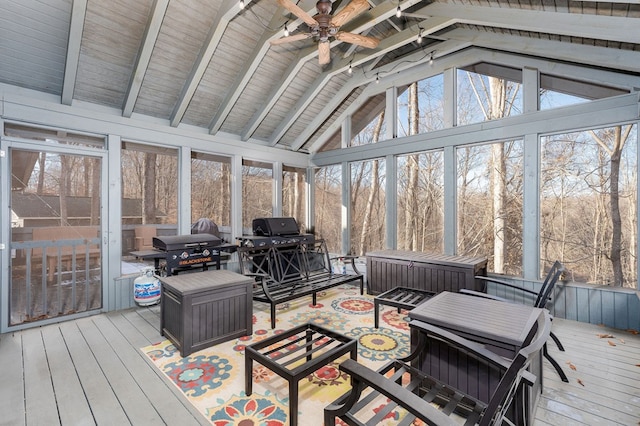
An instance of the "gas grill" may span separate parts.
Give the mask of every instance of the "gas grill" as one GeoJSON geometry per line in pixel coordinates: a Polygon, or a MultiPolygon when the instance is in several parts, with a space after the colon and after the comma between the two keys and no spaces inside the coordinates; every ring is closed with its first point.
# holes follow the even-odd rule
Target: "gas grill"
{"type": "Polygon", "coordinates": [[[243,236],[240,238],[242,246],[257,247],[267,247],[302,242],[309,243],[314,242],[315,238],[313,234],[301,234],[295,218],[291,217],[277,217],[275,218],[257,218],[252,221],[253,236],[243,236]]]}
{"type": "Polygon", "coordinates": [[[215,265],[217,269],[220,269],[220,247],[222,240],[216,236],[211,234],[201,233],[203,234],[193,234],[173,236],[162,236],[154,237],[152,241],[154,249],[165,254],[166,268],[166,276],[174,275],[180,272],[202,267],[202,270],[207,270],[209,265],[215,265]]]}
{"type": "MultiPolygon", "coordinates": [[[[295,218],[291,217],[273,217],[271,218],[257,218],[252,220],[253,236],[244,236],[240,238],[242,246],[253,247],[277,247],[283,245],[297,243],[312,243],[316,240],[314,234],[301,234],[295,218]]],[[[298,262],[291,253],[282,255],[281,259],[283,263],[280,267],[276,267],[272,260],[269,261],[270,274],[277,279],[294,277],[299,274],[297,266],[298,262]],[[282,271],[292,270],[289,274],[285,273],[281,278],[282,271]]]]}

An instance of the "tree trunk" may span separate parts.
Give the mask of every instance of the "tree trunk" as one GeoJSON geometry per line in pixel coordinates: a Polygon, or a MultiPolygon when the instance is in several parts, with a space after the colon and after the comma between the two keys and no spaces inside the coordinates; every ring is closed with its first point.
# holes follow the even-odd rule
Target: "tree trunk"
{"type": "Polygon", "coordinates": [[[620,196],[619,189],[620,169],[623,149],[633,126],[629,125],[623,130],[622,126],[616,126],[613,130],[612,143],[610,148],[605,140],[598,136],[595,132],[590,132],[596,142],[610,157],[610,210],[612,226],[611,245],[609,259],[611,263],[613,275],[613,286],[624,286],[624,280],[622,262],[622,222],[620,210],[620,196]]]}
{"type": "MultiPolygon", "coordinates": [[[[504,151],[504,143],[494,143],[492,146],[492,164],[493,166],[491,176],[492,180],[493,200],[493,224],[494,268],[493,272],[498,273],[504,273],[505,249],[505,211],[506,189],[505,179],[506,175],[506,163],[504,151]]],[[[506,106],[506,81],[495,77],[490,77],[489,80],[491,99],[490,110],[491,119],[503,118],[506,106]]]]}
{"type": "Polygon", "coordinates": [[[100,223],[101,177],[101,159],[95,158],[88,162],[91,168],[91,180],[90,178],[91,186],[90,196],[91,202],[91,216],[90,225],[99,225],[100,223]]]}
{"type": "Polygon", "coordinates": [[[230,165],[223,162],[220,183],[221,181],[221,186],[220,190],[221,198],[217,204],[220,208],[218,218],[219,216],[222,225],[231,225],[230,216],[230,207],[229,203],[231,198],[230,189],[230,165]]]}
{"type": "MultiPolygon", "coordinates": [[[[406,166],[408,179],[406,197],[407,195],[405,211],[404,231],[405,249],[414,251],[417,247],[417,232],[416,234],[417,225],[415,216],[418,210],[417,194],[418,192],[418,155],[409,155],[406,166]]],[[[418,86],[416,81],[409,86],[408,93],[408,105],[409,135],[413,135],[418,134],[419,128],[418,86]]]]}
{"type": "Polygon", "coordinates": [[[493,212],[494,218],[493,222],[494,256],[494,273],[504,273],[505,245],[505,208],[506,188],[505,181],[506,167],[503,149],[504,145],[501,143],[496,143],[492,145],[492,174],[491,172],[493,195],[493,212]]]}
{"type": "Polygon", "coordinates": [[[67,195],[69,194],[70,181],[69,183],[70,176],[69,163],[68,165],[69,160],[66,155],[60,155],[61,168],[60,173],[59,203],[60,211],[60,226],[64,226],[69,225],[68,220],[67,195]]]}
{"type": "Polygon", "coordinates": [[[155,214],[156,206],[156,194],[155,190],[156,184],[156,160],[157,154],[153,153],[145,153],[144,164],[144,178],[142,202],[143,216],[143,224],[153,224],[157,223],[155,214]]]}
{"type": "Polygon", "coordinates": [[[623,286],[624,280],[622,269],[621,253],[622,251],[622,222],[619,204],[619,178],[622,149],[623,143],[621,143],[621,126],[615,127],[614,145],[611,156],[610,169],[610,202],[612,226],[611,248],[610,257],[612,265],[614,282],[614,286],[623,286]]]}
{"type": "Polygon", "coordinates": [[[47,154],[46,152],[41,152],[38,159],[39,166],[39,170],[37,188],[36,193],[40,195],[44,193],[44,182],[46,158],[47,154]]]}
{"type": "MultiPolygon", "coordinates": [[[[372,165],[371,188],[367,202],[360,239],[359,250],[359,255],[363,255],[365,252],[366,237],[370,234],[370,222],[374,204],[379,191],[379,160],[373,160],[372,165]]],[[[381,129],[384,122],[384,112],[380,114],[377,124],[374,129],[373,138],[373,143],[377,143],[379,139],[381,129]]]]}

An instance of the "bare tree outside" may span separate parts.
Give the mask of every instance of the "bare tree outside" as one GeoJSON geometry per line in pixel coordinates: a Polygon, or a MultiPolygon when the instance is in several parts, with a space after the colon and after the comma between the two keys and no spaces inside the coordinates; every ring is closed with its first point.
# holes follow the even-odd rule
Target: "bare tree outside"
{"type": "Polygon", "coordinates": [[[252,234],[252,223],[253,219],[273,216],[273,169],[272,164],[252,161],[243,160],[242,177],[243,181],[242,190],[242,198],[243,214],[242,221],[244,232],[250,235],[252,234]]]}
{"type": "MultiPolygon", "coordinates": [[[[439,253],[443,251],[443,224],[444,218],[443,205],[444,199],[443,162],[442,151],[435,151],[398,157],[398,248],[439,253]]],[[[444,111],[443,76],[440,74],[411,84],[398,98],[398,136],[416,135],[444,128],[444,111]]]]}
{"type": "Polygon", "coordinates": [[[597,284],[636,288],[637,283],[636,265],[637,261],[637,212],[636,208],[637,192],[637,146],[629,141],[636,140],[637,125],[629,125],[544,137],[542,141],[541,200],[541,258],[547,265],[555,259],[561,259],[569,268],[574,280],[597,284]]]}
{"type": "Polygon", "coordinates": [[[308,225],[305,220],[306,200],[305,182],[306,170],[304,169],[285,166],[283,170],[282,197],[283,215],[289,217],[295,217],[301,232],[306,232],[308,225]]]}
{"type": "MultiPolygon", "coordinates": [[[[506,251],[511,249],[507,240],[507,235],[509,226],[507,222],[510,215],[506,210],[508,196],[507,192],[508,178],[506,150],[513,146],[509,144],[495,143],[491,145],[489,156],[482,159],[488,170],[488,179],[485,183],[489,189],[490,204],[492,208],[491,216],[485,218],[486,223],[480,224],[479,228],[486,229],[491,228],[491,234],[482,233],[486,236],[482,240],[478,234],[471,238],[483,243],[475,247],[482,247],[486,255],[491,254],[490,270],[497,273],[506,273],[508,268],[512,274],[522,265],[506,264],[517,260],[506,251]]],[[[472,108],[461,116],[470,122],[495,120],[509,116],[521,110],[520,84],[496,77],[466,71],[458,74],[459,78],[465,78],[468,83],[459,85],[459,90],[465,90],[460,99],[468,99],[467,107],[472,108]]],[[[463,226],[459,226],[459,238],[469,241],[468,229],[463,226]]],[[[463,155],[468,157],[462,163],[463,172],[469,172],[468,156],[473,150],[467,150],[463,155]]],[[[463,225],[469,221],[461,217],[463,209],[459,209],[459,219],[463,225]]],[[[459,194],[467,194],[467,188],[458,188],[459,194]]],[[[459,179],[459,185],[466,185],[466,179],[459,179]]],[[[469,244],[465,242],[459,249],[469,244]]],[[[459,113],[461,104],[457,106],[459,113]]],[[[465,200],[459,201],[464,204],[465,200]]]]}
{"type": "Polygon", "coordinates": [[[315,232],[318,237],[325,239],[329,251],[333,253],[341,253],[341,214],[342,204],[341,200],[342,174],[340,165],[324,167],[315,170],[315,185],[316,189],[315,202],[315,232]]]}
{"type": "MultiPolygon", "coordinates": [[[[140,212],[123,211],[123,223],[138,224],[177,224],[178,176],[178,156],[176,150],[150,146],[128,142],[124,142],[121,156],[122,194],[123,199],[136,200],[140,206],[140,212]]],[[[123,201],[123,209],[129,204],[123,201]]]]}
{"type": "Polygon", "coordinates": [[[223,157],[204,153],[192,152],[191,157],[191,219],[192,223],[201,218],[206,218],[211,220],[219,226],[231,227],[230,200],[231,196],[230,177],[230,159],[223,157]]]}

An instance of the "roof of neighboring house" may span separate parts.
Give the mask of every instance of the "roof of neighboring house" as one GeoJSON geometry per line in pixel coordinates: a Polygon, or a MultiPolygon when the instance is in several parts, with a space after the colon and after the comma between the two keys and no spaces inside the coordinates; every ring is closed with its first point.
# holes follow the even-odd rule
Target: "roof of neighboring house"
{"type": "MultiPolygon", "coordinates": [[[[23,194],[14,192],[11,197],[11,209],[17,217],[23,219],[27,218],[32,219],[49,219],[55,217],[60,217],[60,197],[56,195],[23,194]]],[[[89,218],[91,215],[91,197],[67,196],[67,202],[68,218],[89,218]]],[[[140,199],[123,198],[122,201],[122,218],[142,217],[142,203],[140,199]]],[[[156,210],[156,217],[166,217],[166,213],[156,210]]]]}

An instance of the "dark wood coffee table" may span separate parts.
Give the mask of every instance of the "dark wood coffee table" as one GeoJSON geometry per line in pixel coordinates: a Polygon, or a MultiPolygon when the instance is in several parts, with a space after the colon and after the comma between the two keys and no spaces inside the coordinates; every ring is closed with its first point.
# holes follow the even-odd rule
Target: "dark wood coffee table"
{"type": "Polygon", "coordinates": [[[247,397],[252,394],[252,366],[254,360],[266,367],[286,380],[289,385],[289,410],[290,426],[296,426],[298,414],[298,382],[303,378],[334,360],[348,353],[353,360],[357,360],[357,341],[340,334],[309,323],[299,326],[246,347],[245,354],[245,389],[247,397]]]}
{"type": "Polygon", "coordinates": [[[404,287],[396,287],[379,295],[374,298],[374,309],[375,319],[374,317],[375,328],[379,328],[379,309],[380,305],[386,305],[398,308],[398,313],[402,309],[410,311],[436,294],[436,293],[430,291],[419,289],[404,287]]]}

